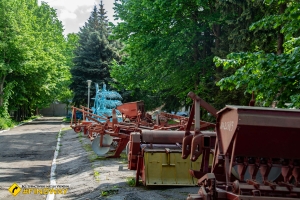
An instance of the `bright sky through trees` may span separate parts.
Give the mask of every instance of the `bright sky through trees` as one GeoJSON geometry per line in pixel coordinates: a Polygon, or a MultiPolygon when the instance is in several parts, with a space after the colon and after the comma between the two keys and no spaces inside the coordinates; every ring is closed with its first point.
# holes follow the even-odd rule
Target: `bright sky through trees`
{"type": "MultiPolygon", "coordinates": [[[[38,0],[40,6],[41,1],[47,2],[49,5],[57,10],[58,17],[64,26],[65,31],[64,32],[65,35],[69,33],[75,32],[76,34],[79,30],[79,27],[82,27],[86,21],[87,21],[94,6],[95,5],[99,6],[100,2],[100,0],[38,0]]],[[[114,13],[113,6],[114,1],[112,0],[102,0],[103,4],[104,4],[104,8],[107,13],[108,20],[111,22],[114,22],[114,16],[113,18],[114,13]]]]}

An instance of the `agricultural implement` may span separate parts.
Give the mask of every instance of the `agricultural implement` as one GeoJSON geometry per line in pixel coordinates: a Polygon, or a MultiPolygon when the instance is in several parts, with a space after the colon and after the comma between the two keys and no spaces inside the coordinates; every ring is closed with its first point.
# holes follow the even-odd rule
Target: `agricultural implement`
{"type": "MultiPolygon", "coordinates": [[[[203,164],[199,161],[195,160],[193,161],[181,159],[181,155],[184,150],[182,146],[186,143],[187,140],[192,139],[192,137],[188,137],[182,144],[182,140],[186,134],[192,136],[201,132],[207,137],[211,138],[215,138],[215,132],[208,130],[216,128],[214,124],[202,121],[200,121],[200,104],[195,101],[194,102],[190,117],[188,118],[181,117],[166,113],[162,113],[161,117],[172,118],[177,118],[181,121],[178,125],[168,126],[163,125],[153,130],[142,130],[138,132],[134,132],[130,134],[128,160],[128,169],[132,170],[136,170],[136,178],[135,180],[136,186],[139,182],[140,178],[145,186],[156,185],[174,185],[178,186],[182,185],[189,186],[187,185],[194,186],[197,184],[197,179],[193,178],[189,173],[189,168],[198,169],[203,164]]],[[[201,106],[207,109],[212,115],[216,115],[217,110],[195,95],[191,98],[198,98],[203,103],[201,106]]],[[[209,148],[214,148],[214,142],[212,141],[209,148]]],[[[208,155],[208,159],[212,162],[212,156],[208,155]]]]}
{"type": "Polygon", "coordinates": [[[111,157],[116,158],[120,157],[120,155],[125,148],[129,140],[129,133],[139,130],[131,124],[126,124],[118,122],[115,110],[112,111],[112,117],[107,117],[106,119],[100,116],[93,114],[91,110],[85,107],[81,106],[81,109],[74,107],[72,113],[75,113],[78,111],[83,113],[83,119],[85,119],[81,121],[76,119],[76,115],[74,114],[71,120],[71,127],[74,131],[78,133],[82,131],[92,142],[92,148],[94,152],[98,155],[104,155],[108,152],[113,141],[117,143],[117,146],[115,150],[113,155],[106,157],[111,157]]]}
{"type": "MultiPolygon", "coordinates": [[[[217,113],[216,132],[216,136],[210,136],[201,131],[195,131],[194,134],[186,134],[183,140],[182,158],[187,159],[189,156],[191,161],[201,160],[201,166],[199,171],[193,170],[189,170],[190,174],[198,180],[199,189],[198,194],[190,194],[187,199],[190,200],[268,200],[291,200],[300,198],[300,111],[291,109],[279,109],[245,106],[227,106],[217,113]],[[213,160],[210,165],[210,155],[213,155],[213,160]],[[215,143],[214,147],[211,146],[215,143]]],[[[196,96],[193,101],[200,101],[196,96]]]]}
{"type": "MultiPolygon", "coordinates": [[[[112,109],[112,115],[104,117],[94,114],[92,109],[89,109],[86,107],[81,106],[81,108],[72,107],[72,111],[71,128],[78,133],[82,131],[92,142],[92,148],[94,152],[98,155],[104,155],[110,150],[110,146],[113,142],[116,147],[113,155],[107,156],[108,157],[118,158],[122,152],[125,148],[129,140],[131,132],[140,132],[140,133],[144,130],[158,130],[173,129],[182,130],[185,125],[183,122],[185,120],[179,120],[178,124],[170,126],[167,124],[160,125],[159,120],[157,125],[151,120],[151,116],[144,112],[144,105],[142,101],[138,102],[134,102],[126,103],[121,106],[117,107],[125,118],[123,118],[125,122],[117,120],[115,109],[112,109]],[[75,113],[82,113],[83,120],[77,119],[75,113]],[[129,117],[130,119],[127,123],[126,121],[129,117]]],[[[174,114],[171,118],[177,118],[174,114]]],[[[176,116],[178,119],[183,117],[176,116]]],[[[201,122],[201,123],[205,124],[205,122],[201,122]]],[[[214,124],[208,124],[211,126],[214,124]]]]}

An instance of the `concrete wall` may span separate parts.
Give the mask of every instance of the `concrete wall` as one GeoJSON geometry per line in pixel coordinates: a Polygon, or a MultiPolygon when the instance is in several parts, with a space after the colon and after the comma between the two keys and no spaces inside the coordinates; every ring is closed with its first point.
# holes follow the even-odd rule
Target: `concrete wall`
{"type": "Polygon", "coordinates": [[[58,103],[59,104],[51,104],[50,107],[41,109],[39,112],[41,115],[46,116],[66,116],[67,114],[66,104],[62,104],[58,103]]]}

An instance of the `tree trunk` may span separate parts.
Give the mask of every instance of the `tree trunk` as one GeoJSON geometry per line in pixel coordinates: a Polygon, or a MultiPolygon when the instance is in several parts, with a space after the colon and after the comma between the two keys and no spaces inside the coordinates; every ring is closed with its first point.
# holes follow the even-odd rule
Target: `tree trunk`
{"type": "MultiPolygon", "coordinates": [[[[284,52],[283,44],[284,42],[284,35],[280,32],[282,27],[282,26],[283,25],[279,26],[277,30],[278,30],[277,39],[277,55],[283,54],[284,52]]],[[[287,7],[287,4],[285,3],[281,4],[280,3],[279,13],[280,15],[284,14],[285,11],[287,7]]],[[[281,87],[280,89],[279,87],[278,93],[276,95],[275,99],[278,99],[280,95],[281,95],[283,91],[283,87],[281,87]]],[[[273,101],[272,107],[276,107],[277,103],[277,101],[273,101]]],[[[279,73],[279,77],[280,76],[283,74],[279,73]]]]}
{"type": "MultiPolygon", "coordinates": [[[[277,43],[277,55],[279,55],[283,53],[284,51],[283,45],[284,41],[284,36],[280,31],[282,27],[281,25],[279,28],[278,26],[278,34],[277,38],[278,36],[277,43]]],[[[287,4],[285,3],[280,5],[280,9],[279,12],[281,16],[285,11],[286,7],[287,9],[287,4]]]]}
{"type": "Polygon", "coordinates": [[[2,78],[1,76],[0,89],[0,106],[3,106],[4,98],[3,100],[4,96],[4,84],[6,76],[5,74],[2,78]]]}

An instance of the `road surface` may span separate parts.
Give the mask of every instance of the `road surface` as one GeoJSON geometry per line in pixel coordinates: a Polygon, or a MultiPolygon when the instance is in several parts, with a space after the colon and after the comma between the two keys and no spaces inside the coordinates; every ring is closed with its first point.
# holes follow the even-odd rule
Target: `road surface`
{"type": "Polygon", "coordinates": [[[57,135],[62,127],[62,117],[43,117],[1,133],[0,134],[0,199],[46,199],[46,195],[22,194],[22,191],[14,197],[7,189],[15,182],[20,188],[23,185],[32,185],[37,184],[50,185],[50,174],[51,166],[57,142],[57,135]]]}

